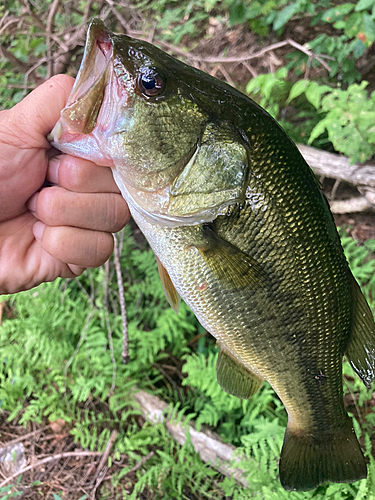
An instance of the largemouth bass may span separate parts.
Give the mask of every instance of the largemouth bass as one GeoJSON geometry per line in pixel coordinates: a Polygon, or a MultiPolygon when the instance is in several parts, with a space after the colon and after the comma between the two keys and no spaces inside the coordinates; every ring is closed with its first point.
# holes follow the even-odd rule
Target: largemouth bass
{"type": "Polygon", "coordinates": [[[251,398],[267,379],[284,404],[288,414],[288,423],[280,458],[280,480],[285,489],[309,490],[326,481],[349,482],[366,477],[366,464],[343,403],[342,360],[344,353],[364,383],[368,386],[374,378],[375,358],[375,326],[372,314],[347,264],[328,204],[315,177],[296,147],[274,120],[257,104],[230,86],[173,58],[151,44],[107,31],[101,21],[95,20],[90,26],[81,67],[67,104],[50,136],[54,146],[62,151],[109,166],[136,222],[148,240],[156,256],[163,285],[171,306],[177,310],[180,296],[187,302],[201,323],[217,340],[220,350],[217,366],[217,379],[223,390],[240,398],[251,398]]]}

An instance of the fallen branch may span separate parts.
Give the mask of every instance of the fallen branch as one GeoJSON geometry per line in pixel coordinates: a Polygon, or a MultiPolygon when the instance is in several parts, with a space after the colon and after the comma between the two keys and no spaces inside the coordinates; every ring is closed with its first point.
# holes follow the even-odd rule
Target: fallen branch
{"type": "Polygon", "coordinates": [[[303,145],[296,145],[307,162],[318,176],[323,176],[335,179],[339,179],[355,186],[370,187],[375,189],[375,165],[359,164],[350,165],[349,159],[347,157],[331,153],[307,146],[303,145]]]}
{"type": "Polygon", "coordinates": [[[187,438],[189,432],[194,449],[200,456],[203,461],[209,463],[217,470],[226,476],[234,478],[237,482],[246,487],[250,486],[247,481],[243,476],[244,471],[236,467],[231,466],[229,462],[240,462],[241,458],[234,455],[236,448],[232,445],[223,443],[220,439],[218,435],[207,430],[204,432],[199,432],[191,425],[182,422],[176,423],[165,418],[165,411],[169,406],[157,397],[143,391],[138,391],[134,396],[145,418],[154,423],[164,423],[167,429],[173,437],[179,444],[183,445],[187,438]]]}
{"type": "Polygon", "coordinates": [[[351,198],[347,200],[330,200],[331,208],[332,212],[338,214],[359,212],[371,209],[375,209],[375,165],[363,164],[356,164],[350,165],[350,161],[347,157],[334,154],[304,145],[297,145],[302,155],[318,177],[325,177],[348,183],[358,188],[362,196],[351,198]]]}

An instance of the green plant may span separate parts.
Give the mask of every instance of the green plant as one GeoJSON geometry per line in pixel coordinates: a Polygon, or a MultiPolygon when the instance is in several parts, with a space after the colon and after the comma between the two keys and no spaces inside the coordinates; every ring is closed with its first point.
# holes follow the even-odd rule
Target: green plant
{"type": "Polygon", "coordinates": [[[260,105],[266,108],[274,118],[278,119],[289,135],[297,142],[305,142],[327,147],[327,143],[331,143],[335,150],[348,156],[352,163],[365,161],[375,154],[375,91],[369,97],[366,89],[368,82],[364,81],[359,84],[351,84],[347,89],[335,88],[305,79],[300,80],[292,85],[287,79],[288,70],[284,67],[280,69],[274,74],[260,75],[249,82],[246,88],[247,92],[258,98],[260,105]],[[291,124],[281,119],[283,111],[291,104],[295,106],[294,121],[303,118],[303,135],[298,127],[293,131],[291,124]]]}

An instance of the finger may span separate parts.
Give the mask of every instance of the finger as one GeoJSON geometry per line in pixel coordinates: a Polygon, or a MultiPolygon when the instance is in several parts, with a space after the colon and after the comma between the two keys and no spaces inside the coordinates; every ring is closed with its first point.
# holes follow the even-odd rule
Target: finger
{"type": "Polygon", "coordinates": [[[113,250],[113,236],[109,233],[63,226],[55,227],[50,227],[45,225],[41,222],[36,222],[33,227],[33,232],[35,237],[46,252],[54,258],[68,264],[71,270],[75,273],[73,269],[77,270],[77,266],[81,268],[94,267],[98,267],[103,264],[110,256],[113,250]]]}
{"type": "Polygon", "coordinates": [[[49,149],[50,147],[46,137],[59,119],[61,111],[64,107],[74,82],[73,78],[67,75],[55,75],[38,87],[13,108],[10,111],[7,117],[12,125],[14,131],[17,135],[17,130],[14,129],[18,127],[18,132],[19,142],[25,142],[29,148],[40,148],[43,142],[43,148],[49,149]]]}
{"type": "Polygon", "coordinates": [[[99,166],[88,160],[78,158],[68,155],[61,155],[55,157],[50,160],[47,172],[47,180],[53,184],[57,184],[71,191],[91,193],[97,192],[108,193],[120,193],[112,175],[111,169],[107,167],[99,166]]]}
{"type": "Polygon", "coordinates": [[[122,229],[128,223],[130,216],[128,206],[120,194],[110,193],[77,193],[70,191],[58,186],[46,188],[39,193],[32,196],[28,203],[29,210],[41,221],[50,226],[69,226],[99,231],[116,232],[122,229]]]}

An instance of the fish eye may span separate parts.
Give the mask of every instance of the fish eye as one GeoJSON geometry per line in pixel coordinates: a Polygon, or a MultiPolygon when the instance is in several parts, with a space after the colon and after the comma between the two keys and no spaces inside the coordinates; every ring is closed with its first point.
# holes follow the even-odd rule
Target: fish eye
{"type": "Polygon", "coordinates": [[[150,97],[158,96],[163,92],[164,88],[164,80],[155,70],[151,69],[147,69],[142,72],[141,73],[138,78],[138,85],[139,89],[145,96],[150,97]]]}

